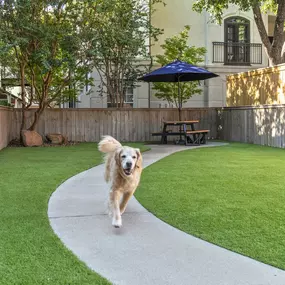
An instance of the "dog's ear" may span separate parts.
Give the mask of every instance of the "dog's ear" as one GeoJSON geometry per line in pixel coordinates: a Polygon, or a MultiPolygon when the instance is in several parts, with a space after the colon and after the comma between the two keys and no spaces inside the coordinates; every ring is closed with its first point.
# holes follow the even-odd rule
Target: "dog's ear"
{"type": "Polygon", "coordinates": [[[115,160],[117,165],[120,166],[121,166],[121,161],[120,157],[122,152],[122,150],[117,150],[115,154],[115,160]]]}
{"type": "Polygon", "coordinates": [[[136,150],[135,148],[137,156],[137,160],[136,167],[138,168],[142,167],[142,156],[140,151],[141,150],[137,148],[136,150]]]}
{"type": "Polygon", "coordinates": [[[137,156],[138,159],[141,155],[140,149],[137,148],[135,149],[137,156]]]}

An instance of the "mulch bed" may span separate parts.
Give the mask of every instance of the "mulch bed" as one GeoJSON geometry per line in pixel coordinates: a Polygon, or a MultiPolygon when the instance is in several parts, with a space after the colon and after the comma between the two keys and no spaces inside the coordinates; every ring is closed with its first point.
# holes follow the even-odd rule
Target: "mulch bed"
{"type": "MultiPolygon", "coordinates": [[[[60,147],[71,146],[79,144],[81,142],[77,142],[67,141],[69,142],[60,145],[56,144],[52,144],[47,142],[44,142],[42,146],[39,147],[60,147]]],[[[25,147],[21,144],[20,140],[14,139],[16,140],[13,140],[9,143],[7,147],[25,147]]]]}

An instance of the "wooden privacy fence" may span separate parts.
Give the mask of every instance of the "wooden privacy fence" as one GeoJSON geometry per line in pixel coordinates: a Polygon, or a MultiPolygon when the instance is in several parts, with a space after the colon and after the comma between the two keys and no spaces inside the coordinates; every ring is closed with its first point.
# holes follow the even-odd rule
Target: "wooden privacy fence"
{"type": "Polygon", "coordinates": [[[237,74],[231,75],[227,77],[227,107],[236,106],[257,106],[271,104],[285,104],[285,64],[273,67],[255,70],[237,74]]]}
{"type": "MultiPolygon", "coordinates": [[[[161,130],[163,120],[178,120],[178,113],[176,109],[132,109],[124,110],[90,109],[48,109],[43,114],[39,122],[37,130],[42,136],[48,133],[61,133],[67,136],[69,140],[78,141],[98,141],[102,135],[108,134],[117,138],[121,141],[151,141],[158,138],[151,137],[151,133],[161,130]]],[[[211,108],[203,109],[184,109],[182,112],[182,119],[192,120],[196,119],[200,120],[199,128],[206,129],[210,129],[210,137],[215,138],[220,138],[227,141],[232,141],[250,143],[285,148],[285,105],[277,105],[275,106],[251,107],[236,107],[220,109],[211,108]]],[[[19,134],[21,119],[21,111],[17,109],[4,108],[0,107],[0,149],[6,146],[10,140],[19,138],[19,134]]],[[[34,111],[27,113],[30,121],[34,111]]]]}
{"type": "MultiPolygon", "coordinates": [[[[60,133],[67,136],[68,140],[74,141],[87,142],[92,142],[99,141],[102,135],[111,135],[121,141],[128,141],[132,142],[141,141],[151,141],[155,140],[150,133],[159,131],[162,127],[163,120],[178,120],[178,109],[125,109],[121,110],[111,109],[46,109],[41,117],[36,130],[43,136],[49,133],[60,133]]],[[[182,119],[189,120],[196,119],[200,121],[199,128],[210,130],[210,137],[217,138],[217,112],[215,108],[206,108],[200,109],[183,109],[182,114],[182,119]]],[[[11,130],[10,138],[18,139],[19,135],[21,120],[21,110],[15,108],[12,113],[11,130]]],[[[28,116],[30,122],[34,111],[29,111],[28,116]]]]}
{"type": "Polygon", "coordinates": [[[11,138],[12,121],[13,109],[11,108],[4,107],[0,107],[0,150],[3,148],[7,146],[12,137],[11,138]]]}
{"type": "Polygon", "coordinates": [[[249,107],[224,108],[220,115],[221,138],[224,140],[229,141],[241,142],[283,148],[285,147],[285,105],[274,106],[249,107]]]}

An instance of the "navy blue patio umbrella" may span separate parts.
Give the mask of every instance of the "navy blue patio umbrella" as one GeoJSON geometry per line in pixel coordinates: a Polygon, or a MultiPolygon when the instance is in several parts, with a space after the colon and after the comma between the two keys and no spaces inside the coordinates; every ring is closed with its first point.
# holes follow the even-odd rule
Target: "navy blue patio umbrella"
{"type": "Polygon", "coordinates": [[[218,75],[200,67],[180,61],[181,60],[177,60],[173,62],[151,72],[138,79],[147,82],[178,82],[178,94],[179,116],[179,120],[181,120],[182,98],[180,95],[180,82],[195,81],[204,80],[219,76],[218,75]]]}

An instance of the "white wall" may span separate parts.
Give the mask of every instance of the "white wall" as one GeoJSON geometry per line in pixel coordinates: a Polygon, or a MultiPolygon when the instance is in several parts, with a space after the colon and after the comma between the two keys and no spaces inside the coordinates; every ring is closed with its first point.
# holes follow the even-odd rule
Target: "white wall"
{"type": "Polygon", "coordinates": [[[84,88],[84,89],[78,98],[79,102],[77,103],[77,107],[80,108],[106,108],[107,106],[107,100],[106,95],[105,93],[101,93],[99,92],[100,88],[99,89],[100,85],[101,82],[100,77],[97,71],[95,69],[90,76],[94,79],[93,84],[88,91],[84,88]]]}
{"type": "MultiPolygon", "coordinates": [[[[165,0],[166,4],[165,8],[162,4],[157,4],[157,11],[152,21],[155,26],[160,28],[164,28],[164,34],[160,36],[159,40],[152,48],[152,55],[162,54],[163,50],[160,46],[164,42],[166,38],[171,37],[181,32],[186,24],[191,26],[189,41],[189,45],[193,45],[199,47],[206,47],[207,51],[204,62],[199,64],[207,69],[220,75],[220,77],[205,81],[204,91],[204,95],[195,96],[184,106],[191,107],[202,107],[206,106],[213,107],[217,107],[225,105],[226,93],[226,76],[230,74],[237,73],[249,70],[268,66],[268,60],[264,50],[262,50],[262,64],[247,66],[229,66],[222,63],[213,63],[213,42],[224,42],[224,22],[220,25],[212,22],[209,13],[205,12],[200,14],[192,11],[192,6],[195,1],[183,0],[165,0]]],[[[224,19],[234,16],[244,17],[250,21],[250,37],[251,43],[262,43],[254,19],[252,11],[246,12],[239,11],[237,6],[232,5],[224,14],[224,19]]],[[[266,28],[268,28],[268,17],[263,15],[266,28]]]]}
{"type": "MultiPolygon", "coordinates": [[[[160,45],[163,44],[166,38],[176,35],[183,30],[185,25],[191,25],[189,44],[199,47],[206,47],[207,51],[204,61],[200,65],[221,76],[220,77],[211,79],[201,83],[203,91],[201,95],[194,96],[183,106],[188,107],[217,107],[224,106],[226,101],[226,76],[230,74],[242,72],[249,70],[268,66],[268,61],[264,50],[262,50],[262,64],[249,66],[231,66],[220,63],[213,63],[213,42],[224,42],[224,23],[220,25],[211,22],[210,16],[206,11],[201,14],[192,11],[192,6],[195,0],[164,0],[166,6],[159,4],[156,5],[156,11],[152,19],[152,24],[157,27],[164,29],[164,34],[159,37],[159,41],[152,46],[151,51],[153,56],[164,53],[160,45]]],[[[155,97],[155,93],[152,89],[149,94],[149,83],[141,83],[139,87],[134,90],[134,107],[144,108],[151,107],[171,107],[165,102],[155,97]]],[[[102,98],[97,92],[100,81],[99,75],[94,72],[95,84],[90,95],[86,96],[84,92],[80,97],[81,102],[78,107],[87,107],[105,108],[107,105],[105,94],[102,98]]],[[[250,20],[250,37],[251,43],[262,43],[251,11],[247,12],[239,11],[237,6],[232,5],[224,14],[224,19],[233,16],[240,16],[250,20]]],[[[268,28],[268,16],[263,15],[266,28],[268,28]]],[[[154,69],[160,67],[155,65],[154,69]]]]}

